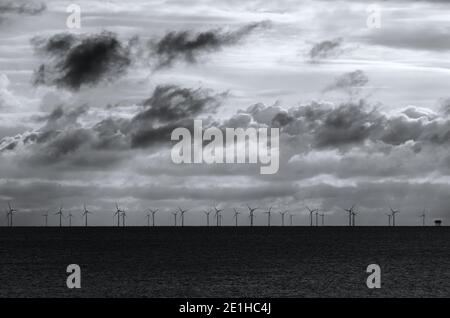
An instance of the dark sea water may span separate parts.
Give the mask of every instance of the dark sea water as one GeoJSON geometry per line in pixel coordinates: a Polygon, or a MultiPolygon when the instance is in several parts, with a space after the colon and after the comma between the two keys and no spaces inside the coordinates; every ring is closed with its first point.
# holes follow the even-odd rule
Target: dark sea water
{"type": "Polygon", "coordinates": [[[151,228],[139,227],[117,228],[0,228],[0,297],[349,297],[450,297],[450,228],[442,227],[312,227],[219,227],[161,227],[151,228]],[[381,289],[371,290],[366,287],[366,266],[374,262],[381,267],[381,289]],[[73,263],[81,265],[81,289],[67,289],[66,284],[66,266],[73,263]]]}

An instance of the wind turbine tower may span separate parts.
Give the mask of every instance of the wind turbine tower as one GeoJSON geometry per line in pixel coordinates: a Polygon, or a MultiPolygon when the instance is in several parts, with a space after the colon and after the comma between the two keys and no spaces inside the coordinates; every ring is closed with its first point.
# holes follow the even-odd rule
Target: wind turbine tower
{"type": "Polygon", "coordinates": [[[395,210],[391,208],[390,208],[392,215],[393,226],[395,226],[395,217],[398,212],[399,214],[399,210],[395,210]]]}
{"type": "Polygon", "coordinates": [[[9,214],[8,222],[10,227],[11,226],[12,228],[13,224],[13,216],[16,211],[17,213],[17,210],[13,208],[12,207],[9,201],[8,203],[9,211],[7,213],[7,217],[9,214]]]}
{"type": "Polygon", "coordinates": [[[268,225],[270,228],[271,224],[271,213],[272,207],[270,207],[268,211],[264,212],[264,213],[268,215],[268,225]]]}
{"type": "Polygon", "coordinates": [[[241,213],[235,208],[233,208],[234,212],[235,224],[236,228],[238,225],[238,215],[241,213]]]}
{"type": "Polygon", "coordinates": [[[224,209],[219,209],[215,206],[214,206],[216,221],[216,226],[220,226],[220,214],[223,210],[224,209]]]}
{"type": "MultiPolygon", "coordinates": [[[[289,212],[288,210],[284,210],[286,211],[279,212],[281,216],[282,224],[282,226],[285,226],[285,214],[289,212]]],[[[291,224],[292,222],[292,217],[291,219],[291,224]]]]}
{"type": "Polygon", "coordinates": [[[58,212],[56,213],[55,214],[55,215],[59,215],[59,226],[62,227],[62,216],[63,218],[62,206],[60,206],[60,208],[58,212]]]}
{"type": "Polygon", "coordinates": [[[205,210],[203,211],[206,217],[207,221],[207,225],[209,228],[210,224],[209,217],[211,212],[213,211],[210,210],[205,210]]]}
{"type": "Polygon", "coordinates": [[[181,217],[181,226],[184,226],[184,214],[189,210],[185,209],[187,210],[184,210],[179,207],[179,209],[178,207],[181,217]]]}
{"type": "Polygon", "coordinates": [[[83,205],[83,209],[82,216],[86,217],[85,218],[85,225],[87,228],[88,224],[88,214],[92,214],[92,212],[88,211],[85,204],[83,205]]]}
{"type": "Polygon", "coordinates": [[[250,226],[253,226],[254,222],[254,215],[255,211],[259,208],[251,208],[248,204],[247,206],[249,210],[250,226]]]}
{"type": "Polygon", "coordinates": [[[344,209],[344,211],[348,212],[349,222],[349,226],[352,226],[352,216],[353,218],[354,205],[351,205],[353,206],[349,209],[344,209]]]}
{"type": "Polygon", "coordinates": [[[313,226],[313,214],[317,211],[319,210],[317,209],[310,209],[307,205],[306,207],[309,212],[310,216],[310,226],[313,226]]]}
{"type": "Polygon", "coordinates": [[[160,210],[156,209],[153,209],[155,210],[150,209],[150,211],[152,215],[152,225],[154,228],[155,224],[155,214],[160,210]]]}

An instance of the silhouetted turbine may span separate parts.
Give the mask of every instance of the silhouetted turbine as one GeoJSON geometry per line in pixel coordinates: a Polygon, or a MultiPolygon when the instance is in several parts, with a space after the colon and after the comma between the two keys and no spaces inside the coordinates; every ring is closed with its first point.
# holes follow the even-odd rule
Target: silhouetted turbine
{"type": "Polygon", "coordinates": [[[10,203],[11,202],[8,202],[8,206],[9,210],[7,214],[8,216],[9,214],[8,225],[12,227],[13,225],[13,214],[18,211],[17,210],[13,208],[12,207],[10,203]]]}
{"type": "Polygon", "coordinates": [[[70,211],[67,218],[69,219],[69,227],[73,226],[72,225],[72,219],[73,215],[71,213],[70,211]]]}
{"type": "Polygon", "coordinates": [[[125,210],[123,210],[121,211],[122,221],[122,226],[125,227],[125,219],[127,216],[125,210]]]}
{"type": "Polygon", "coordinates": [[[116,216],[117,214],[117,226],[120,227],[120,216],[123,211],[119,208],[118,204],[116,202],[116,211],[113,216],[116,216]]]}
{"type": "Polygon", "coordinates": [[[356,212],[352,212],[352,226],[355,226],[356,225],[356,221],[355,218],[358,213],[356,212]]]}
{"type": "Polygon", "coordinates": [[[324,226],[324,220],[325,214],[321,213],[323,214],[320,214],[321,220],[321,225],[324,226]]]}
{"type": "Polygon", "coordinates": [[[152,210],[153,209],[149,209],[149,210],[152,215],[152,225],[154,228],[155,224],[155,214],[160,210],[156,209],[152,210]]]}
{"type": "Polygon", "coordinates": [[[44,216],[45,220],[45,226],[48,226],[48,210],[46,213],[41,216],[44,216]]]}
{"type": "Polygon", "coordinates": [[[271,213],[272,207],[270,207],[268,211],[267,211],[263,213],[268,215],[268,226],[271,226],[271,213]]]}
{"type": "Polygon", "coordinates": [[[53,215],[59,215],[59,225],[61,228],[62,224],[62,216],[63,218],[62,206],[60,206],[60,208],[58,212],[53,215]]]}
{"type": "Polygon", "coordinates": [[[391,219],[392,215],[388,213],[386,214],[388,217],[388,226],[391,226],[391,219]]]}
{"type": "Polygon", "coordinates": [[[235,224],[236,228],[238,225],[238,215],[241,214],[236,208],[233,208],[234,212],[235,224]]]}
{"type": "Polygon", "coordinates": [[[254,212],[258,209],[260,208],[256,207],[258,208],[251,208],[247,203],[247,206],[249,210],[250,226],[253,226],[254,222],[254,212]]]}
{"type": "Polygon", "coordinates": [[[352,226],[352,216],[354,208],[354,205],[351,205],[353,206],[349,209],[342,209],[345,211],[349,213],[349,226],[352,226]]]}
{"type": "Polygon", "coordinates": [[[174,215],[174,225],[176,228],[177,224],[177,213],[178,215],[177,211],[171,213],[174,215]]]}
{"type": "Polygon", "coordinates": [[[290,220],[290,226],[293,226],[293,219],[294,215],[293,214],[289,214],[290,220]]]}
{"type": "Polygon", "coordinates": [[[313,226],[313,214],[317,211],[319,210],[317,209],[310,209],[307,205],[306,207],[309,212],[310,216],[310,226],[313,226]]]}
{"type": "Polygon", "coordinates": [[[282,222],[282,226],[286,225],[285,224],[285,220],[284,222],[285,216],[285,214],[289,212],[290,211],[286,210],[282,212],[279,212],[279,213],[281,216],[282,222]]]}
{"type": "Polygon", "coordinates": [[[392,214],[393,226],[395,226],[395,215],[400,212],[397,210],[395,210],[390,207],[391,212],[392,214]]]}
{"type": "Polygon", "coordinates": [[[88,224],[88,214],[92,214],[92,212],[91,212],[86,209],[86,205],[84,203],[83,208],[82,216],[86,217],[85,218],[85,225],[87,228],[88,224]]]}
{"type": "Polygon", "coordinates": [[[419,216],[422,217],[422,225],[425,226],[425,219],[426,217],[425,210],[424,208],[422,215],[419,216]]]}
{"type": "Polygon", "coordinates": [[[207,221],[207,226],[210,226],[209,217],[212,211],[210,210],[204,210],[203,213],[205,214],[207,221]]]}
{"type": "Polygon", "coordinates": [[[223,210],[224,209],[219,209],[215,206],[214,206],[216,221],[216,226],[219,226],[220,224],[220,214],[223,210]]]}
{"type": "Polygon", "coordinates": [[[184,214],[189,210],[185,209],[187,210],[184,210],[179,207],[178,207],[181,217],[181,226],[184,226],[184,214]]]}

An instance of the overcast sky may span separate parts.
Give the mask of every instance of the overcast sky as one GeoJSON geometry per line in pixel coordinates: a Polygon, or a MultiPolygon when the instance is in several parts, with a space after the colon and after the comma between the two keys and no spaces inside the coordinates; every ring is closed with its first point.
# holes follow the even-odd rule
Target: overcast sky
{"type": "MultiPolygon", "coordinates": [[[[246,213],[246,203],[263,208],[256,215],[256,225],[266,224],[268,217],[261,213],[273,204],[275,211],[289,209],[294,215],[294,224],[303,225],[310,223],[305,205],[320,208],[328,225],[346,225],[347,217],[343,209],[355,204],[359,212],[357,223],[363,225],[386,225],[389,206],[401,210],[396,222],[401,225],[418,225],[423,208],[427,209],[429,224],[435,217],[449,220],[450,204],[450,1],[381,1],[381,29],[370,29],[366,26],[368,1],[349,0],[345,1],[194,1],[77,1],[81,8],[81,29],[68,29],[66,8],[73,1],[22,1],[0,0],[0,205],[6,209],[9,200],[19,212],[15,216],[15,225],[41,225],[45,211],[55,213],[62,204],[64,213],[77,215],[72,224],[82,224],[80,215],[84,201],[92,213],[91,225],[114,225],[115,201],[127,212],[129,225],[145,225],[147,208],[160,208],[156,223],[166,225],[172,222],[171,212],[178,206],[190,209],[184,222],[188,225],[205,224],[203,210],[215,204],[224,208],[223,224],[233,224],[233,206],[246,213]],[[280,171],[274,175],[260,175],[258,165],[174,165],[170,158],[170,132],[177,127],[190,127],[193,119],[203,119],[210,125],[220,127],[280,127],[280,171]]],[[[242,214],[241,224],[249,223],[247,214],[242,214]]],[[[276,214],[271,224],[280,224],[280,217],[276,214]]],[[[49,224],[57,224],[57,216],[51,216],[49,224]]],[[[0,225],[7,222],[2,215],[0,225]]]]}

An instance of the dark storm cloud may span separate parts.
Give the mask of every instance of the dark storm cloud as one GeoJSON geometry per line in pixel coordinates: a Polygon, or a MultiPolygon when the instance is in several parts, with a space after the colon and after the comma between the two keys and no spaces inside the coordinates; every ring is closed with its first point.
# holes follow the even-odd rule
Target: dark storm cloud
{"type": "Polygon", "coordinates": [[[323,41],[315,44],[311,49],[309,52],[309,56],[312,61],[317,61],[323,59],[329,58],[330,57],[334,57],[338,55],[342,52],[341,48],[342,38],[338,38],[336,39],[323,41]]]}
{"type": "Polygon", "coordinates": [[[236,44],[244,37],[257,28],[265,28],[271,25],[268,21],[263,21],[246,25],[234,31],[226,31],[222,29],[216,29],[197,33],[190,31],[170,32],[160,39],[155,41],[150,41],[151,54],[157,59],[156,68],[160,68],[169,67],[177,61],[184,61],[188,63],[195,63],[200,54],[207,52],[217,51],[224,47],[236,44]]]}
{"type": "Polygon", "coordinates": [[[77,36],[68,34],[57,34],[47,39],[37,38],[33,39],[32,42],[38,52],[48,57],[49,61],[41,65],[34,75],[34,83],[37,85],[54,85],[73,90],[79,90],[82,85],[94,85],[102,81],[113,81],[124,74],[131,63],[129,48],[124,45],[119,41],[114,33],[104,32],[96,35],[81,35],[77,36]]]}
{"type": "Polygon", "coordinates": [[[182,88],[175,85],[164,85],[156,87],[152,96],[144,102],[144,107],[148,108],[135,117],[135,121],[152,119],[169,122],[170,121],[178,120],[198,115],[200,113],[206,111],[215,111],[220,104],[220,95],[213,95],[210,91],[200,88],[198,89],[182,88]]]}
{"type": "Polygon", "coordinates": [[[9,13],[17,14],[34,15],[39,14],[47,9],[46,4],[41,2],[34,1],[20,0],[0,0],[0,14],[9,13]]]}
{"type": "Polygon", "coordinates": [[[135,116],[132,120],[130,124],[132,132],[132,147],[143,147],[160,142],[166,142],[170,140],[170,134],[175,128],[180,127],[191,128],[192,124],[192,119],[204,112],[214,112],[220,105],[224,97],[226,97],[227,93],[216,94],[208,90],[200,88],[196,89],[184,88],[174,85],[164,85],[156,87],[151,97],[144,102],[145,109],[135,116]]]}
{"type": "Polygon", "coordinates": [[[345,73],[335,78],[334,82],[325,88],[323,92],[336,91],[342,91],[347,93],[351,96],[358,94],[361,90],[369,81],[368,77],[364,72],[360,70],[356,70],[351,72],[345,73]]]}
{"type": "Polygon", "coordinates": [[[144,101],[141,110],[130,119],[118,118],[106,118],[89,127],[84,127],[80,122],[80,118],[88,113],[89,108],[86,104],[80,107],[64,109],[61,105],[47,115],[36,118],[37,122],[43,122],[42,128],[31,132],[26,132],[15,137],[5,137],[0,140],[0,151],[5,152],[14,150],[20,144],[28,150],[27,161],[42,165],[51,164],[57,164],[64,161],[76,166],[93,165],[101,165],[101,159],[107,165],[111,164],[124,157],[120,152],[131,149],[167,145],[171,143],[170,134],[175,128],[182,127],[192,130],[193,119],[202,113],[215,111],[227,93],[215,94],[209,90],[200,88],[196,89],[185,88],[174,85],[156,86],[151,97],[144,101]],[[109,152],[109,157],[104,153],[109,152]]]}
{"type": "Polygon", "coordinates": [[[360,143],[367,139],[371,134],[373,132],[378,129],[382,123],[381,117],[380,117],[374,112],[368,112],[360,105],[344,104],[329,111],[315,131],[314,137],[315,141],[315,146],[319,147],[338,147],[360,143]]]}

